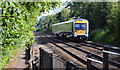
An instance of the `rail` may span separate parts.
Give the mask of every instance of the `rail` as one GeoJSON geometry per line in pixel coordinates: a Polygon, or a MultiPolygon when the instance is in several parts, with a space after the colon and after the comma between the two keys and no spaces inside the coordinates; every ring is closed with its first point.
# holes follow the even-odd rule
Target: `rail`
{"type": "MultiPolygon", "coordinates": [[[[56,46],[58,47],[73,57],[76,58],[77,60],[84,64],[87,65],[87,64],[89,61],[86,61],[77,56],[69,51],[63,48],[64,48],[57,44],[54,41],[59,41],[61,43],[65,44],[65,45],[68,45],[70,47],[83,52],[87,54],[91,54],[92,57],[94,57],[95,59],[87,58],[87,60],[94,61],[94,62],[97,62],[103,64],[103,69],[105,69],[105,68],[109,68],[109,64],[110,64],[118,68],[120,68],[120,63],[117,62],[115,61],[107,59],[110,57],[108,57],[108,54],[118,55],[119,56],[120,54],[119,53],[120,52],[119,49],[113,48],[112,47],[103,47],[104,49],[103,50],[101,49],[102,51],[101,52],[103,53],[103,57],[97,55],[84,50],[85,50],[81,49],[76,46],[72,45],[57,39],[54,39],[49,37],[44,37],[47,40],[56,46]],[[95,59],[98,59],[98,60],[95,60],[95,59]],[[115,51],[117,51],[115,52],[115,51]],[[118,52],[116,53],[116,52],[118,52]],[[103,63],[102,62],[103,62],[103,63]]],[[[92,66],[92,67],[96,68],[95,66],[92,66]]]]}
{"type": "MultiPolygon", "coordinates": [[[[106,50],[109,49],[110,51],[118,52],[117,54],[120,53],[120,49],[114,48],[113,47],[110,47],[108,46],[106,47],[106,46],[102,46],[97,44],[98,47],[103,47],[104,49],[101,49],[102,54],[103,53],[103,57],[100,56],[81,49],[83,49],[77,48],[77,46],[73,46],[74,45],[69,44],[62,41],[54,38],[54,40],[61,42],[61,43],[68,45],[70,47],[74,48],[75,49],[80,51],[86,53],[86,54],[91,54],[92,57],[97,58],[98,60],[103,61],[105,58],[106,57],[106,54],[103,52],[103,50],[105,51],[106,50]],[[108,48],[106,49],[106,48],[108,48]],[[105,55],[104,55],[105,54],[105,55]]],[[[116,67],[120,68],[120,63],[117,62],[116,61],[108,60],[110,64],[116,67]]],[[[95,45],[94,43],[91,43],[95,45]]],[[[89,44],[91,44],[90,42],[89,44]]],[[[90,47],[89,45],[88,47],[90,47]]],[[[52,38],[53,39],[53,38],[52,38]]],[[[87,45],[86,45],[87,46],[87,45]]]]}
{"type": "Polygon", "coordinates": [[[82,49],[81,49],[76,46],[74,46],[70,44],[64,42],[56,39],[53,39],[60,42],[64,44],[69,46],[70,47],[82,52],[86,53],[87,54],[91,54],[94,58],[98,58],[101,62],[102,61],[102,57],[97,55],[93,53],[91,53],[82,49]]]}
{"type": "MultiPolygon", "coordinates": [[[[53,70],[53,58],[54,58],[66,64],[65,67],[66,65],[66,70],[70,70],[77,69],[77,70],[81,69],[80,66],[71,61],[66,61],[59,58],[51,53],[46,52],[46,51],[41,48],[39,48],[40,56],[40,65],[39,63],[40,67],[39,65],[40,70],[53,70]]],[[[32,69],[35,70],[37,68],[32,69]]],[[[34,67],[35,67],[35,66],[34,65],[34,67]]]]}
{"type": "Polygon", "coordinates": [[[87,63],[87,62],[74,54],[69,51],[58,45],[54,42],[51,40],[47,38],[44,38],[53,44],[58,47],[64,51],[68,54],[75,58],[79,61],[86,65],[87,63]]]}

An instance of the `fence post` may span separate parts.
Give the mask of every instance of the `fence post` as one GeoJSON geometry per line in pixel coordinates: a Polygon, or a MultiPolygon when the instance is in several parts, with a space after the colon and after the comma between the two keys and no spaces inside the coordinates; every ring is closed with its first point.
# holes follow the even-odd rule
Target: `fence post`
{"type": "Polygon", "coordinates": [[[32,59],[32,70],[34,70],[34,66],[33,61],[32,59]]]}
{"type": "Polygon", "coordinates": [[[39,47],[40,53],[40,67],[39,65],[40,70],[49,70],[47,69],[52,70],[53,70],[53,58],[52,60],[53,56],[52,58],[52,53],[49,53],[40,48],[39,47]]]}
{"type": "MultiPolygon", "coordinates": [[[[49,64],[50,64],[50,68],[49,70],[53,70],[53,59],[52,55],[53,57],[52,53],[49,54],[50,60],[49,64]]],[[[48,66],[49,66],[49,65],[48,65],[48,66]]]]}
{"type": "Polygon", "coordinates": [[[67,60],[66,66],[66,70],[69,70],[68,65],[69,67],[68,63],[69,64],[67,60]]]}
{"type": "MultiPolygon", "coordinates": [[[[104,52],[103,52],[103,70],[109,70],[109,59],[108,56],[109,58],[108,53],[104,52]]],[[[104,47],[104,50],[107,51],[108,51],[108,47],[104,47]]]]}
{"type": "Polygon", "coordinates": [[[39,59],[40,57],[39,64],[39,70],[41,70],[42,66],[41,68],[42,63],[41,65],[42,61],[41,63],[42,59],[41,60],[42,55],[42,50],[43,49],[39,48],[39,59]]]}
{"type": "Polygon", "coordinates": [[[68,60],[66,63],[66,70],[71,70],[70,62],[68,60]]]}
{"type": "MultiPolygon", "coordinates": [[[[87,70],[92,70],[91,60],[87,59],[87,70]]],[[[88,53],[87,58],[91,58],[91,55],[89,54],[88,53]]]]}

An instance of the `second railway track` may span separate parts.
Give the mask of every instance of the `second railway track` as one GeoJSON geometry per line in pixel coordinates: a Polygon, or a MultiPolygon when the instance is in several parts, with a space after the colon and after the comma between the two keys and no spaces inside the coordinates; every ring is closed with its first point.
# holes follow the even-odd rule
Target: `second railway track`
{"type": "MultiPolygon", "coordinates": [[[[103,61],[103,57],[102,56],[103,54],[102,53],[103,47],[99,46],[100,47],[95,47],[99,45],[94,45],[89,43],[83,42],[80,44],[75,45],[77,44],[75,43],[67,43],[57,39],[53,38],[49,36],[44,36],[44,38],[50,42],[64,51],[68,54],[73,57],[79,61],[83,64],[86,65],[87,63],[87,57],[86,59],[87,54],[91,54],[93,58],[94,57],[96,59],[100,60],[98,61],[103,61]],[[92,52],[93,50],[94,48],[94,52],[92,52]],[[86,47],[88,48],[85,48],[86,47]]],[[[114,68],[115,63],[114,65],[114,62],[113,64],[111,60],[109,60],[110,62],[110,64],[111,62],[113,66],[109,66],[112,67],[114,68]]],[[[103,66],[97,65],[101,68],[103,66]]]]}

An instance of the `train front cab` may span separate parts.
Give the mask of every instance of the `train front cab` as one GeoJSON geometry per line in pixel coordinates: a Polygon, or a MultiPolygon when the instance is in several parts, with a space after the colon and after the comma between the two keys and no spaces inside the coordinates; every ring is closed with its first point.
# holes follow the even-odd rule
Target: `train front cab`
{"type": "Polygon", "coordinates": [[[87,40],[88,36],[88,21],[84,19],[85,20],[81,19],[83,20],[80,19],[79,20],[75,20],[73,23],[74,33],[74,37],[81,40],[87,40]]]}

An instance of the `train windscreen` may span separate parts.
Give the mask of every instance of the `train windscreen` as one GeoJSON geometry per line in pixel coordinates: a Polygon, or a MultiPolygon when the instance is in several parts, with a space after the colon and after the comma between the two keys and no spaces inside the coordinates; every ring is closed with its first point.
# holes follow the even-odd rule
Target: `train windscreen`
{"type": "Polygon", "coordinates": [[[75,23],[75,30],[87,30],[87,24],[85,23],[75,23]]]}

